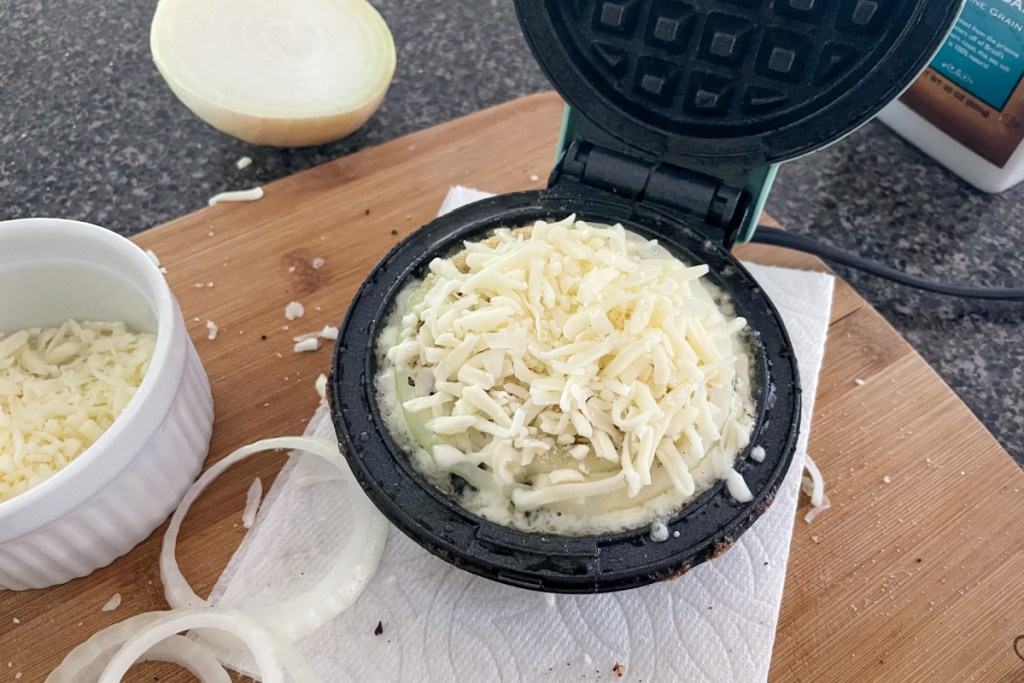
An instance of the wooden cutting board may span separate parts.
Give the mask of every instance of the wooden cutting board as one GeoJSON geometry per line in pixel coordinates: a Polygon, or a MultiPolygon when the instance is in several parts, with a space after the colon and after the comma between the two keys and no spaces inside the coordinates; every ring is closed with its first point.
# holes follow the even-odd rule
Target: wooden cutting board
{"type": "MultiPolygon", "coordinates": [[[[959,399],[879,315],[845,283],[838,282],[809,450],[824,472],[833,506],[810,526],[803,521],[804,500],[796,524],[771,673],[771,681],[1024,681],[1024,638],[1024,592],[1024,474],[959,399]]],[[[216,406],[216,422],[209,463],[258,438],[300,433],[317,406],[314,379],[329,369],[331,348],[295,355],[291,336],[340,323],[352,294],[380,257],[406,235],[433,218],[449,186],[463,183],[496,192],[542,187],[552,163],[562,104],[552,93],[517,100],[344,158],[266,186],[263,200],[204,209],[137,236],[137,243],[159,255],[211,380],[216,406]],[[283,308],[292,299],[305,304],[305,317],[288,323],[283,308]],[[207,340],[207,319],[220,326],[217,339],[207,340]]],[[[0,682],[21,671],[23,683],[42,681],[70,649],[101,628],[139,612],[166,608],[156,566],[163,526],[135,550],[92,575],[60,587],[17,593],[0,591],[0,682]],[[121,607],[106,613],[100,609],[115,592],[122,595],[121,607]]],[[[284,461],[277,455],[236,465],[192,507],[179,547],[179,561],[201,595],[209,591],[244,534],[240,521],[245,492],[254,476],[261,476],[266,491],[284,461]]],[[[738,251],[742,258],[775,265],[825,270],[820,260],[776,249],[747,246],[738,251]]],[[[133,669],[133,680],[184,681],[189,676],[168,665],[146,664],[133,669]]]]}

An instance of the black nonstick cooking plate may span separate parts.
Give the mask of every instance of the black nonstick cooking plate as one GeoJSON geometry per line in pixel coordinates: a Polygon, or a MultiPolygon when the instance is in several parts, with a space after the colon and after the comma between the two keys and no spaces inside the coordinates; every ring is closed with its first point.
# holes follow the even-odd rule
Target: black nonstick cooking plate
{"type": "Polygon", "coordinates": [[[619,198],[557,188],[499,196],[467,206],[435,220],[403,241],[378,264],[354,297],[338,339],[329,386],[332,417],[349,464],[368,496],[395,526],[433,554],[465,570],[515,586],[551,592],[586,593],[626,589],[681,575],[694,565],[722,554],[769,506],[791,462],[799,430],[800,392],[797,368],[787,333],[773,305],[752,277],[726,249],[689,225],[686,219],[619,198]],[[649,526],[606,535],[564,536],[526,532],[499,525],[468,512],[414,469],[409,457],[391,436],[379,410],[373,379],[378,372],[375,347],[397,296],[408,281],[422,277],[431,259],[461,250],[463,241],[484,239],[497,227],[520,227],[539,219],[558,220],[572,214],[587,222],[619,224],[646,238],[654,239],[684,262],[709,264],[708,279],[731,298],[737,314],[747,319],[754,349],[752,384],[757,416],[750,446],[738,455],[736,465],[754,496],[748,504],[735,501],[720,481],[668,521],[669,540],[653,542],[649,526]],[[759,463],[748,457],[753,446],[764,448],[765,458],[759,463]]]}

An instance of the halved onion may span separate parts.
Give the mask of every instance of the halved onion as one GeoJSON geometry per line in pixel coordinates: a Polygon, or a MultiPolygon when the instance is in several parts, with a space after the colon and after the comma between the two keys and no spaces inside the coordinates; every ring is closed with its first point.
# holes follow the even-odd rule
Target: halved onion
{"type": "MultiPolygon", "coordinates": [[[[172,518],[164,537],[160,559],[160,571],[167,601],[174,608],[210,606],[209,602],[199,597],[188,584],[181,572],[175,557],[176,540],[183,520],[193,502],[212,481],[230,466],[259,452],[281,449],[303,451],[323,458],[337,467],[345,484],[350,485],[352,510],[351,533],[345,545],[334,549],[338,559],[309,591],[276,604],[245,609],[247,613],[270,631],[293,641],[311,633],[324,623],[341,613],[356,600],[376,571],[386,542],[387,522],[360,489],[338,449],[337,444],[327,440],[308,437],[280,437],[262,440],[239,449],[217,462],[201,475],[187,492],[172,518]]],[[[210,634],[209,639],[227,647],[237,647],[237,642],[210,634]]]]}
{"type": "Polygon", "coordinates": [[[258,666],[263,683],[285,683],[284,670],[294,683],[319,683],[320,678],[291,645],[276,638],[252,618],[237,610],[213,608],[200,608],[156,613],[151,620],[135,629],[111,658],[100,675],[97,683],[119,683],[129,668],[154,646],[180,632],[192,629],[214,629],[228,633],[245,644],[258,666]]]}
{"type": "Polygon", "coordinates": [[[281,146],[304,146],[324,143],[344,137],[362,125],[377,110],[391,82],[395,66],[395,49],[391,33],[379,13],[364,0],[159,0],[151,28],[151,50],[155,64],[176,96],[201,119],[223,132],[251,143],[281,146]]]}
{"type": "MultiPolygon", "coordinates": [[[[150,612],[135,616],[101,630],[69,652],[59,666],[46,678],[45,683],[96,683],[99,676],[117,650],[137,632],[168,612],[150,612]]],[[[181,636],[172,636],[150,647],[138,661],[167,661],[184,667],[202,683],[230,683],[230,677],[211,651],[198,643],[181,636]]]]}

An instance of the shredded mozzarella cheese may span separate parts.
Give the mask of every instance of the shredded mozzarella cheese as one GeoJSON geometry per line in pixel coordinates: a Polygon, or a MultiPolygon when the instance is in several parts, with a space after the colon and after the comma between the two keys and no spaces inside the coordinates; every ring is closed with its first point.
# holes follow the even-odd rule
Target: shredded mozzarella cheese
{"type": "Polygon", "coordinates": [[[805,456],[804,467],[805,474],[801,480],[801,489],[809,497],[812,507],[805,515],[805,522],[810,523],[820,514],[832,506],[824,491],[825,483],[821,472],[809,454],[805,456]]]}
{"type": "Polygon", "coordinates": [[[242,517],[243,527],[247,529],[251,528],[255,522],[263,491],[261,478],[256,476],[247,491],[246,502],[242,517]]]}
{"type": "Polygon", "coordinates": [[[155,335],[131,333],[122,322],[79,322],[72,320],[57,328],[31,328],[0,337],[0,501],[6,500],[42,482],[80,455],[107,430],[129,402],[141,383],[151,359],[155,343],[155,335]]]}
{"type": "Polygon", "coordinates": [[[338,336],[339,331],[337,327],[326,325],[321,331],[306,333],[299,335],[293,336],[293,342],[301,342],[313,339],[320,338],[330,340],[336,340],[338,336]]]}
{"type": "Polygon", "coordinates": [[[296,353],[309,352],[319,350],[321,342],[319,338],[314,337],[300,341],[294,344],[293,351],[296,353]]]}
{"type": "Polygon", "coordinates": [[[122,601],[122,597],[120,593],[115,593],[101,608],[101,612],[107,612],[116,610],[120,605],[122,601]]]}
{"type": "Polygon", "coordinates": [[[246,190],[232,191],[223,192],[213,196],[208,201],[208,206],[213,206],[220,203],[229,202],[243,202],[256,201],[262,198],[264,194],[262,187],[257,187],[246,190]]]}
{"type": "Polygon", "coordinates": [[[706,265],[687,266],[657,245],[617,227],[593,226],[571,217],[558,223],[540,222],[520,230],[501,229],[485,242],[466,243],[464,251],[449,259],[434,259],[427,280],[408,291],[381,341],[386,379],[378,378],[378,388],[396,404],[387,414],[401,414],[401,423],[391,431],[408,433],[422,451],[415,463],[428,473],[457,474],[487,498],[487,503],[462,495],[463,504],[483,516],[524,528],[552,527],[571,533],[647,522],[677,508],[719,479],[727,480],[729,492],[743,502],[751,494],[732,466],[738,451],[747,445],[753,424],[753,403],[749,389],[750,355],[739,335],[746,322],[731,315],[700,278],[709,271],[706,265]],[[639,519],[616,513],[643,508],[639,519]]]}
{"type": "Polygon", "coordinates": [[[304,316],[305,311],[304,307],[300,302],[292,301],[286,305],[284,313],[287,320],[292,321],[304,316]]]}

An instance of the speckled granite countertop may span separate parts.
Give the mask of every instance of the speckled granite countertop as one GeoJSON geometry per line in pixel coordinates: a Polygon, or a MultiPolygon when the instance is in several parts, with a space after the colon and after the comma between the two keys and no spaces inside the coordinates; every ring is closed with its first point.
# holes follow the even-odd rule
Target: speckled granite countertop
{"type": "MultiPolygon", "coordinates": [[[[82,219],[129,235],[202,207],[208,197],[220,191],[267,182],[359,149],[548,87],[520,36],[510,0],[458,0],[446,3],[425,3],[414,0],[373,0],[391,26],[398,48],[399,70],[385,104],[365,128],[340,143],[300,151],[256,148],[220,134],[199,121],[174,98],[149,60],[148,29],[155,0],[66,0],[60,3],[22,0],[0,4],[0,218],[55,216],[82,219]],[[251,168],[238,172],[234,162],[245,154],[255,159],[251,168]]],[[[783,167],[768,210],[789,228],[913,271],[945,280],[1007,286],[1024,281],[1024,185],[997,197],[978,193],[881,126],[873,122],[836,146],[783,167]]],[[[1020,463],[1024,465],[1024,307],[1012,304],[966,302],[924,295],[867,276],[841,271],[941,374],[1020,463]]]]}

